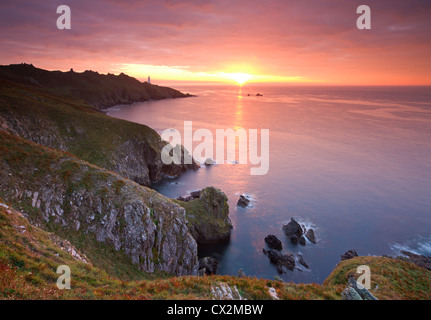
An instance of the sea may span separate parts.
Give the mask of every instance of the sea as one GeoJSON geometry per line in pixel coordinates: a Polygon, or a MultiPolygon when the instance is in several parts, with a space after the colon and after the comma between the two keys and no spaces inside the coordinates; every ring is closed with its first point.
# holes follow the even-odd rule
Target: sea
{"type": "MultiPolygon", "coordinates": [[[[208,186],[219,188],[229,197],[229,215],[234,228],[229,242],[199,248],[199,257],[212,256],[219,261],[218,274],[236,276],[240,268],[248,276],[271,279],[278,275],[286,282],[303,283],[322,283],[340,261],[340,255],[353,248],[360,255],[379,255],[400,256],[402,249],[431,257],[431,87],[370,87],[290,86],[250,84],[241,86],[225,85],[177,85],[175,89],[195,95],[189,98],[171,99],[115,106],[107,110],[107,115],[150,126],[160,134],[166,130],[177,131],[185,138],[184,123],[191,122],[193,131],[205,129],[216,137],[217,130],[244,129],[249,141],[253,141],[250,129],[257,133],[258,142],[266,129],[269,134],[268,144],[257,143],[253,150],[268,155],[268,169],[265,174],[253,175],[250,168],[259,166],[250,162],[239,161],[239,140],[236,150],[236,160],[227,157],[211,166],[202,165],[198,171],[190,171],[175,179],[167,179],[153,187],[165,196],[174,198],[208,186]],[[298,268],[280,275],[262,251],[267,248],[264,238],[271,233],[282,241],[284,253],[301,254],[310,268],[297,264],[298,268]],[[282,228],[292,217],[307,228],[315,230],[317,243],[294,244],[284,235],[282,228]],[[252,201],[246,208],[238,207],[236,202],[243,193],[252,201]]],[[[193,149],[203,141],[194,141],[193,149]]]]}

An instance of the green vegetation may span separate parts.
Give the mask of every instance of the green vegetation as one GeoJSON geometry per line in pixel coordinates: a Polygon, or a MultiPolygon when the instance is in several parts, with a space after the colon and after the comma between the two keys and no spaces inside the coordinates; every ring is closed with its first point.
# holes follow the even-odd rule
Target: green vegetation
{"type": "Polygon", "coordinates": [[[374,289],[377,284],[379,288],[371,290],[374,295],[380,299],[430,299],[431,272],[404,261],[380,257],[359,257],[341,262],[334,270],[323,285],[311,284],[295,284],[252,277],[241,278],[230,276],[212,276],[196,277],[190,276],[161,278],[136,281],[125,281],[115,277],[89,263],[85,263],[75,259],[68,253],[62,250],[53,240],[53,235],[29,224],[27,220],[11,207],[0,206],[0,279],[0,299],[212,299],[211,288],[225,282],[232,288],[236,287],[242,296],[248,299],[271,299],[267,288],[274,287],[280,299],[302,300],[307,299],[339,299],[347,281],[348,274],[355,272],[358,265],[365,264],[370,266],[372,273],[372,282],[374,289]],[[56,271],[59,265],[69,265],[72,275],[71,290],[59,290],[56,286],[58,275],[56,271]]]}
{"type": "Polygon", "coordinates": [[[160,154],[163,144],[158,134],[147,126],[112,118],[102,113],[94,111],[90,105],[75,99],[43,92],[41,89],[25,87],[0,79],[0,118],[9,119],[13,116],[14,121],[19,123],[8,131],[14,131],[24,138],[40,143],[52,148],[65,150],[89,162],[112,170],[116,168],[115,158],[128,156],[124,154],[112,157],[118,152],[118,147],[131,140],[141,141],[147,145],[154,154],[160,154]]]}

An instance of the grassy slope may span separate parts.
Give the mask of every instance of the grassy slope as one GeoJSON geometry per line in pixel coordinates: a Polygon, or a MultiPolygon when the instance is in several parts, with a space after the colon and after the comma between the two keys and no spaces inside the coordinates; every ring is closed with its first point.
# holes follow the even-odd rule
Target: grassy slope
{"type": "Polygon", "coordinates": [[[367,264],[371,267],[373,288],[376,284],[380,288],[371,292],[380,299],[430,299],[431,272],[404,261],[379,257],[360,257],[341,262],[334,270],[323,285],[311,284],[294,284],[252,277],[240,278],[230,276],[174,277],[164,279],[135,281],[123,281],[109,275],[104,271],[92,265],[76,260],[52,241],[53,235],[31,225],[13,208],[0,206],[0,299],[212,299],[211,287],[221,282],[237,287],[242,296],[248,299],[270,299],[267,288],[274,287],[281,299],[339,299],[349,273],[354,273],[358,265],[367,264]],[[56,286],[57,277],[56,270],[59,265],[69,265],[72,275],[71,290],[59,290],[56,286]]]}
{"type": "Polygon", "coordinates": [[[0,79],[0,114],[7,116],[11,114],[18,118],[31,119],[30,122],[42,124],[37,128],[40,135],[51,133],[43,131],[50,129],[44,123],[51,124],[55,127],[60,129],[62,138],[68,141],[68,151],[89,162],[105,168],[111,166],[109,162],[109,155],[113,153],[120,144],[132,139],[141,139],[147,142],[157,153],[161,152],[160,136],[152,129],[147,126],[109,117],[92,109],[90,105],[75,99],[49,93],[45,93],[36,88],[30,88],[0,79]],[[76,129],[82,129],[84,136],[80,136],[76,129]]]}
{"type": "MultiPolygon", "coordinates": [[[[138,197],[144,201],[161,198],[169,202],[169,199],[151,189],[137,184],[114,173],[88,163],[70,154],[55,149],[44,147],[13,135],[0,131],[0,168],[2,159],[9,166],[9,170],[13,173],[11,179],[13,185],[19,188],[19,182],[24,177],[27,183],[33,187],[43,185],[44,181],[43,177],[50,176],[55,177],[57,187],[65,186],[70,194],[82,190],[93,192],[108,201],[122,199],[126,203],[128,197],[138,197]]],[[[150,274],[140,271],[137,266],[133,264],[128,256],[121,251],[117,251],[111,246],[97,242],[93,236],[83,232],[76,231],[71,228],[63,228],[55,223],[41,221],[41,215],[40,210],[32,206],[32,201],[30,197],[26,197],[20,200],[14,199],[13,205],[19,208],[35,221],[45,225],[46,229],[64,237],[70,241],[92,259],[93,263],[110,274],[125,279],[144,279],[166,277],[165,273],[158,272],[150,274]]],[[[6,197],[9,191],[0,189],[0,196],[6,197]]],[[[157,207],[153,208],[158,211],[163,210],[157,207]]]]}

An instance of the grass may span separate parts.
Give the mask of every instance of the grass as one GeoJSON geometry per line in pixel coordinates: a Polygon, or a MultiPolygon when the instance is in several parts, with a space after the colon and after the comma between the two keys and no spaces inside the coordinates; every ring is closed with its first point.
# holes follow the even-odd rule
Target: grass
{"type": "Polygon", "coordinates": [[[121,280],[94,266],[92,262],[86,264],[75,259],[52,241],[52,234],[33,226],[12,207],[6,208],[0,205],[0,299],[102,299],[107,300],[130,299],[137,300],[160,299],[213,299],[211,288],[225,282],[232,288],[236,287],[242,296],[250,300],[266,300],[271,299],[268,293],[269,286],[275,288],[279,298],[289,300],[338,300],[346,284],[348,275],[355,272],[358,265],[367,264],[371,267],[373,287],[379,287],[371,292],[380,299],[430,299],[431,272],[404,261],[381,257],[359,257],[341,262],[338,265],[322,285],[314,284],[296,284],[252,277],[241,278],[221,275],[200,277],[192,276],[174,277],[129,281],[121,280]],[[59,290],[56,286],[58,275],[56,271],[59,265],[68,265],[71,269],[71,290],[59,290]]]}
{"type": "Polygon", "coordinates": [[[131,141],[138,141],[146,146],[148,155],[159,155],[164,145],[159,135],[152,129],[146,126],[110,117],[93,109],[88,103],[75,99],[44,92],[40,89],[24,86],[0,79],[0,118],[9,119],[13,118],[15,124],[12,129],[22,137],[53,148],[67,151],[91,163],[113,171],[117,170],[117,161],[126,155],[120,153],[119,146],[131,141]]]}

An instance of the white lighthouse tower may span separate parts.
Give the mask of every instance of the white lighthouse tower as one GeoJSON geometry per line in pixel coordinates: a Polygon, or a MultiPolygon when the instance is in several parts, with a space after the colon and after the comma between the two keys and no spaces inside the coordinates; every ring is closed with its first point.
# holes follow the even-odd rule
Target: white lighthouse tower
{"type": "Polygon", "coordinates": [[[148,78],[148,83],[151,84],[151,80],[149,75],[148,78]]]}

